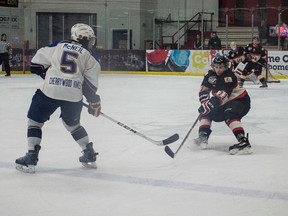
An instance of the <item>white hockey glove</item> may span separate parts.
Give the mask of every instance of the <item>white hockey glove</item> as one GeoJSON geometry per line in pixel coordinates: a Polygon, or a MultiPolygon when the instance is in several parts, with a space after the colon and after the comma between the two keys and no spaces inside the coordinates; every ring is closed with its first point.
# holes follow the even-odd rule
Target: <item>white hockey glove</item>
{"type": "Polygon", "coordinates": [[[96,117],[98,117],[100,115],[101,111],[101,103],[99,102],[94,103],[90,102],[89,101],[88,113],[96,117]]]}

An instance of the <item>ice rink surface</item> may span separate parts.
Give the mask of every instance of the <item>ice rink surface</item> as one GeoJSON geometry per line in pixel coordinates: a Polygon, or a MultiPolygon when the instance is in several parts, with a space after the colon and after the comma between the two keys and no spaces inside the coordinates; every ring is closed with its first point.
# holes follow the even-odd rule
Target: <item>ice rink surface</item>
{"type": "MultiPolygon", "coordinates": [[[[192,132],[190,137],[174,159],[170,158],[164,151],[164,147],[155,145],[103,117],[94,118],[83,108],[81,121],[94,144],[95,150],[99,152],[97,160],[98,170],[84,169],[78,161],[82,151],[63,126],[58,111],[50,119],[43,128],[42,148],[35,174],[25,174],[15,170],[14,160],[27,152],[26,135],[26,114],[35,91],[42,83],[41,78],[34,75],[14,75],[10,78],[0,76],[0,117],[1,121],[0,170],[0,216],[7,216],[69,216],[189,216],[284,216],[288,214],[288,81],[283,81],[279,84],[270,84],[268,89],[258,89],[260,87],[246,81],[245,85],[252,99],[252,109],[242,121],[245,129],[249,134],[250,140],[254,153],[250,155],[228,155],[228,147],[237,142],[225,123],[213,123],[209,146],[206,150],[199,150],[192,142],[197,136],[198,125],[192,132]]],[[[102,112],[155,140],[162,140],[175,133],[179,133],[180,139],[169,146],[174,152],[185,136],[198,115],[198,92],[202,77],[178,76],[115,75],[101,75],[99,90],[102,100],[102,112]]]]}

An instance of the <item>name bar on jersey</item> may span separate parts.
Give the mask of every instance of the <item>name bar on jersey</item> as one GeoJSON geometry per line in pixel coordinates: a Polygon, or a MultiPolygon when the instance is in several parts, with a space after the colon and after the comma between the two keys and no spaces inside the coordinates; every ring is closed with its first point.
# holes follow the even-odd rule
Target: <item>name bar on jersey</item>
{"type": "Polygon", "coordinates": [[[73,45],[66,43],[63,45],[63,49],[64,48],[71,50],[76,51],[82,54],[83,48],[77,45],[73,45]]]}
{"type": "Polygon", "coordinates": [[[72,88],[81,89],[82,87],[82,86],[81,82],[69,79],[65,79],[57,77],[50,77],[49,81],[49,85],[55,85],[63,87],[68,87],[72,88]]]}

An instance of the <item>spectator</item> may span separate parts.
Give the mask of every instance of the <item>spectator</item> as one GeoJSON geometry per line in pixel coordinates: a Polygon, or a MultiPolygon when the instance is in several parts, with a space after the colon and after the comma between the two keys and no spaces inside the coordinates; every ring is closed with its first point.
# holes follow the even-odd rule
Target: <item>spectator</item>
{"type": "Polygon", "coordinates": [[[194,49],[197,50],[201,50],[202,48],[202,43],[200,34],[197,34],[196,37],[196,41],[194,43],[194,49]]]}
{"type": "Polygon", "coordinates": [[[12,58],[12,48],[11,44],[7,42],[7,36],[4,32],[1,36],[0,47],[0,66],[3,62],[3,64],[5,68],[6,74],[5,76],[8,77],[11,75],[10,71],[10,67],[9,60],[13,59],[12,58]]]}
{"type": "Polygon", "coordinates": [[[284,48],[284,46],[285,40],[288,35],[287,36],[286,32],[288,28],[287,24],[282,21],[281,20],[280,25],[278,23],[275,27],[275,31],[278,37],[280,34],[280,45],[283,50],[284,48]]]}
{"type": "Polygon", "coordinates": [[[209,40],[208,45],[208,49],[213,50],[220,50],[221,48],[221,41],[218,37],[216,32],[212,32],[211,34],[211,38],[209,40]]]}
{"type": "Polygon", "coordinates": [[[258,30],[259,34],[260,44],[264,45],[265,43],[266,45],[267,39],[267,26],[265,20],[261,20],[259,27],[258,25],[258,30]]]}

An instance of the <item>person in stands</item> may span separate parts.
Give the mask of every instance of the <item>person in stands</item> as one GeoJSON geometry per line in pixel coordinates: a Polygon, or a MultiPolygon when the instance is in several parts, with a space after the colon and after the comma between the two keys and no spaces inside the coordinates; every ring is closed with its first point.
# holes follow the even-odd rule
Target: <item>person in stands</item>
{"type": "Polygon", "coordinates": [[[201,36],[202,35],[198,34],[196,35],[196,39],[194,43],[194,49],[197,50],[202,50],[202,45],[201,36]]]}
{"type": "Polygon", "coordinates": [[[213,50],[220,50],[221,48],[221,41],[219,37],[218,37],[216,32],[212,32],[211,35],[211,37],[208,42],[208,49],[213,50]]]}

